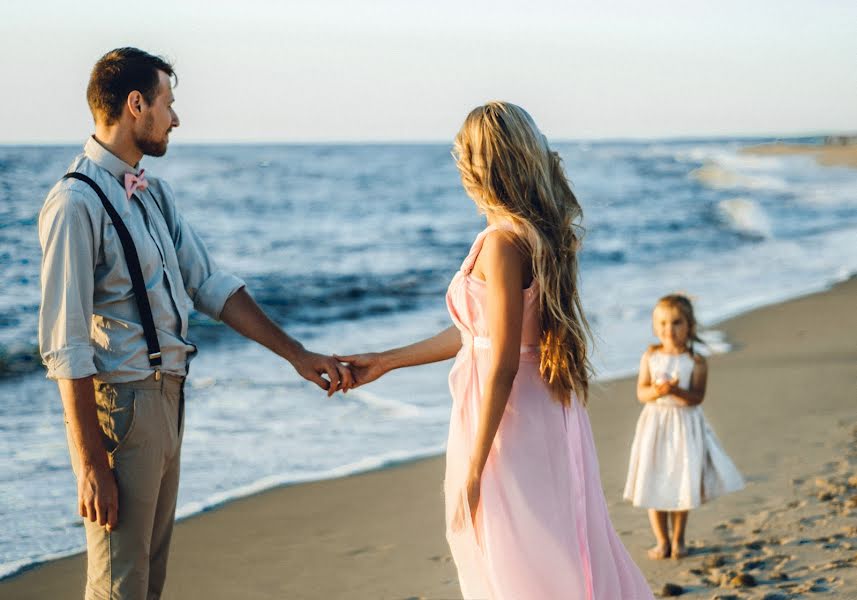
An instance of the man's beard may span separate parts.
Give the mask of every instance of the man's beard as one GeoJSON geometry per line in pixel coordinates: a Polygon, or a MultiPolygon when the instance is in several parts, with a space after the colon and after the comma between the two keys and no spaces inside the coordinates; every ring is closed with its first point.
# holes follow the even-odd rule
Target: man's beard
{"type": "Polygon", "coordinates": [[[154,128],[153,123],[154,120],[151,115],[148,115],[144,123],[143,133],[135,138],[135,142],[140,151],[145,155],[149,156],[158,157],[162,156],[166,153],[168,143],[167,134],[169,130],[163,135],[161,139],[156,139],[153,133],[154,128]]]}

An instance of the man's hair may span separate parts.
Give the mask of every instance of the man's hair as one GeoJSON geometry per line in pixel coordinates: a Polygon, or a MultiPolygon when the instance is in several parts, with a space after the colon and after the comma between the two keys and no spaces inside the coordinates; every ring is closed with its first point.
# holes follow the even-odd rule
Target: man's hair
{"type": "Polygon", "coordinates": [[[108,125],[115,122],[119,119],[128,96],[132,91],[139,91],[149,105],[153,102],[159,90],[159,71],[163,71],[177,83],[177,79],[172,65],[165,59],[131,47],[125,47],[112,50],[100,58],[93,68],[87,88],[87,99],[91,112],[96,120],[102,118],[108,125]]]}

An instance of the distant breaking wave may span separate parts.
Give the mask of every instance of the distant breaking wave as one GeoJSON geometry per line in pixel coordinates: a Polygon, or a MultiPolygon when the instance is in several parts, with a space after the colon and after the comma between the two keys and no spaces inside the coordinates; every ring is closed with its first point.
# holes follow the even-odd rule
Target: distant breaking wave
{"type": "Polygon", "coordinates": [[[719,190],[728,189],[742,189],[776,191],[782,191],[787,189],[786,182],[772,175],[749,174],[735,172],[714,163],[708,163],[690,172],[690,176],[708,187],[719,190]]]}
{"type": "Polygon", "coordinates": [[[769,239],[773,237],[771,223],[766,213],[756,202],[747,198],[738,197],[720,201],[717,205],[718,214],[731,229],[743,236],[756,239],[769,239]]]}

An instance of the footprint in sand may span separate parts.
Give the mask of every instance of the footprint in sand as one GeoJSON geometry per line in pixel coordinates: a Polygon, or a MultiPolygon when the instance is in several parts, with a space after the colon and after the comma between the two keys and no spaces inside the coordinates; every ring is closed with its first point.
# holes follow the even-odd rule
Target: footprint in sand
{"type": "Polygon", "coordinates": [[[373,546],[366,546],[350,550],[344,554],[348,556],[356,556],[376,554],[381,553],[394,548],[394,544],[383,544],[385,545],[373,546]]]}
{"type": "Polygon", "coordinates": [[[436,562],[439,562],[448,563],[452,561],[452,557],[449,555],[437,555],[429,558],[429,560],[436,562]]]}

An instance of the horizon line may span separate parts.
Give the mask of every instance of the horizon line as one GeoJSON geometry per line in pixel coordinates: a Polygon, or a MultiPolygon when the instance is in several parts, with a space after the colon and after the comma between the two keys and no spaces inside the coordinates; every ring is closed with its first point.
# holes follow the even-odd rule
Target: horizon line
{"type": "MultiPolygon", "coordinates": [[[[838,130],[814,130],[808,131],[769,133],[696,134],[658,135],[597,136],[573,138],[569,137],[548,138],[551,143],[600,143],[666,141],[720,140],[789,139],[812,138],[834,136],[852,136],[857,134],[857,130],[848,131],[838,130]]],[[[405,139],[302,139],[242,139],[194,139],[172,141],[171,146],[255,145],[332,146],[365,145],[432,145],[451,144],[452,140],[443,138],[405,139]]],[[[0,147],[25,146],[66,146],[79,145],[82,140],[68,139],[47,141],[0,141],[0,147]]],[[[82,138],[85,140],[91,133],[82,138]]]]}

